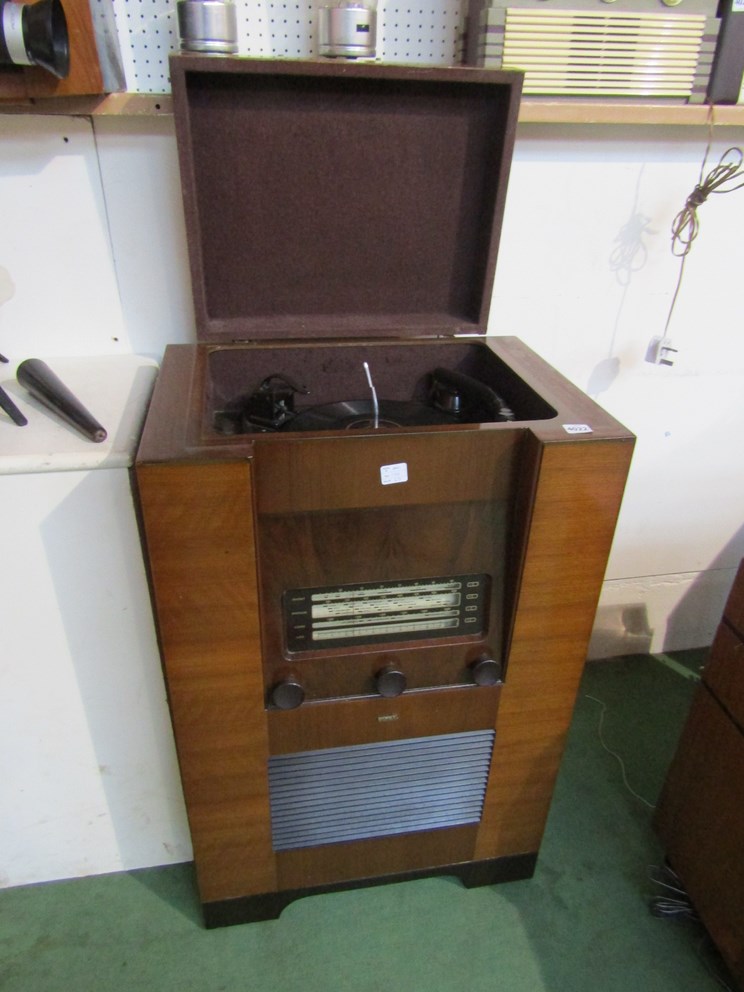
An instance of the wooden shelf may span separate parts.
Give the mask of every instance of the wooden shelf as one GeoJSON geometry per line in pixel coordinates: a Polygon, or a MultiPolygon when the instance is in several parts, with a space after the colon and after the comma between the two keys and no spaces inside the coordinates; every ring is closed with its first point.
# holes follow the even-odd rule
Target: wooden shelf
{"type": "Polygon", "coordinates": [[[76,116],[111,116],[134,117],[172,115],[172,98],[170,94],[144,94],[123,92],[97,96],[44,98],[15,101],[0,102],[0,113],[76,116]]]}
{"type": "MultiPolygon", "coordinates": [[[[579,124],[608,125],[686,125],[703,126],[708,123],[711,110],[707,105],[695,104],[610,102],[577,99],[527,98],[522,100],[519,115],[519,123],[568,125],[579,124]]],[[[170,94],[115,93],[96,97],[63,97],[31,99],[26,101],[0,103],[0,113],[56,114],[78,116],[118,116],[135,117],[172,115],[172,99],[170,94]]],[[[712,121],[715,126],[744,126],[744,105],[718,105],[712,108],[712,121]]]]}
{"type": "Polygon", "coordinates": [[[520,107],[519,122],[524,123],[563,124],[706,125],[711,118],[714,125],[744,126],[744,105],[717,105],[712,108],[705,104],[637,103],[618,101],[585,100],[576,98],[554,99],[524,98],[520,107]]]}

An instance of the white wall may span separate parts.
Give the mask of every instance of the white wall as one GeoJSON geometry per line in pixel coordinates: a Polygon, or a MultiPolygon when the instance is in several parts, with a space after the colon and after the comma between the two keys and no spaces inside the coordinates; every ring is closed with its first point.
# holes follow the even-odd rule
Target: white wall
{"type": "Polygon", "coordinates": [[[0,351],[12,360],[38,355],[134,353],[160,358],[167,343],[194,339],[178,171],[172,119],[100,118],[93,123],[87,118],[0,115],[0,307],[0,351]]]}
{"type": "MultiPolygon", "coordinates": [[[[744,553],[744,469],[740,452],[744,413],[744,340],[740,299],[741,233],[744,228],[744,190],[713,198],[700,209],[701,232],[690,257],[670,332],[680,351],[674,368],[660,368],[643,361],[649,340],[662,332],[679,271],[668,237],[671,221],[696,182],[707,138],[705,128],[562,127],[520,126],[507,207],[490,330],[519,336],[637,433],[638,444],[602,597],[594,654],[634,648],[664,650],[709,643],[737,564],[744,553]]],[[[172,120],[0,116],[0,350],[14,362],[30,356],[136,353],[160,358],[166,343],[192,341],[194,332],[172,120]]],[[[183,836],[183,810],[174,799],[171,822],[154,825],[148,842],[131,843],[133,811],[110,799],[112,836],[80,831],[81,855],[34,865],[32,853],[4,879],[4,884],[182,860],[187,848],[157,850],[159,836],[183,836]]],[[[92,729],[88,764],[108,745],[116,755],[122,740],[106,742],[95,693],[78,695],[69,682],[71,711],[92,729]]],[[[87,801],[73,760],[70,781],[60,793],[76,797],[66,815],[84,820],[87,801]]],[[[717,130],[711,161],[729,144],[744,144],[744,128],[717,130]]],[[[6,523],[28,497],[2,480],[6,523]]],[[[31,777],[27,788],[36,793],[39,809],[51,801],[50,783],[31,777]]],[[[174,768],[157,771],[164,796],[179,792],[174,768]]],[[[152,631],[146,597],[136,598],[143,632],[152,631]]],[[[46,723],[60,748],[66,747],[64,725],[46,723]]],[[[145,730],[146,713],[132,714],[132,736],[145,730]]],[[[2,596],[16,592],[6,568],[2,596]]],[[[40,556],[38,588],[49,586],[40,556]]],[[[61,668],[74,680],[71,659],[65,655],[61,668]]],[[[25,718],[43,719],[31,704],[25,718]]],[[[46,649],[54,651],[51,627],[46,649]]]]}
{"type": "MultiPolygon", "coordinates": [[[[656,651],[709,645],[738,562],[744,555],[744,464],[739,453],[744,429],[744,315],[740,285],[744,215],[744,190],[712,196],[699,210],[700,232],[689,255],[668,333],[679,350],[673,368],[648,364],[644,358],[651,338],[663,334],[681,264],[671,251],[671,223],[698,181],[708,139],[708,128],[523,126],[520,130],[510,188],[490,329],[494,333],[515,332],[637,434],[638,442],[604,588],[593,651],[596,656],[645,645],[656,651]]],[[[705,174],[731,144],[744,144],[744,129],[716,129],[705,174]]]]}

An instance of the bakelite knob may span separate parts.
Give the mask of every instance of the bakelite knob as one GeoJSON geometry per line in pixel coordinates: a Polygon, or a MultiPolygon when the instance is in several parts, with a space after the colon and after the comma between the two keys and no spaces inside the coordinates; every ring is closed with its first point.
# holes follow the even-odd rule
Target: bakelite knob
{"type": "Polygon", "coordinates": [[[471,666],[471,674],[475,683],[480,686],[491,686],[501,681],[502,673],[502,668],[500,663],[491,657],[483,656],[475,661],[471,666]]]}
{"type": "Polygon", "coordinates": [[[278,708],[284,710],[290,710],[299,707],[305,699],[305,692],[303,687],[294,677],[289,677],[276,684],[272,689],[270,695],[272,704],[278,708]]]}
{"type": "Polygon", "coordinates": [[[397,696],[403,693],[407,686],[407,680],[405,674],[401,671],[397,665],[392,663],[387,665],[378,672],[375,677],[376,689],[381,696],[389,698],[397,696]]]}

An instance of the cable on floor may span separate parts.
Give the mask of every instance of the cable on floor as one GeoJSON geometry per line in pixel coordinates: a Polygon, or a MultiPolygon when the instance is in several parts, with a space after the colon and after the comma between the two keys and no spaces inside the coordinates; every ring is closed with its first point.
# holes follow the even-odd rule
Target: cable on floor
{"type": "Polygon", "coordinates": [[[601,711],[598,727],[598,737],[601,745],[605,751],[615,758],[620,767],[623,782],[628,792],[650,809],[655,809],[655,805],[647,800],[632,788],[628,780],[626,769],[624,762],[620,755],[609,747],[604,738],[604,721],[607,710],[607,706],[603,701],[592,695],[584,694],[586,698],[600,705],[601,711]]]}
{"type": "Polygon", "coordinates": [[[663,890],[663,894],[652,897],[649,904],[650,913],[658,918],[698,920],[698,917],[686,892],[679,878],[670,866],[666,865],[660,867],[652,865],[649,869],[649,876],[653,884],[663,890]]]}
{"type": "MultiPolygon", "coordinates": [[[[662,894],[651,897],[649,901],[649,909],[652,915],[660,919],[689,921],[702,927],[702,923],[693,906],[678,876],[669,865],[650,866],[649,877],[653,884],[663,890],[662,894]]],[[[725,967],[718,951],[708,934],[705,930],[695,948],[696,954],[705,968],[714,980],[727,992],[735,992],[720,973],[725,967]]]]}

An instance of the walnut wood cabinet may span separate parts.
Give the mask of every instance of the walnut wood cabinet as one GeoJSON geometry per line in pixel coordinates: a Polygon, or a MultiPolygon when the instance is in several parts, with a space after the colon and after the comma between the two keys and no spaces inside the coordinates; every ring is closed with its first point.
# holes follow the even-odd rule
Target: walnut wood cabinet
{"type": "Polygon", "coordinates": [[[674,758],[667,777],[656,816],[656,827],[671,865],[680,878],[695,909],[729,967],[739,987],[744,989],[744,563],[741,564],[721,621],[674,758]]]}

